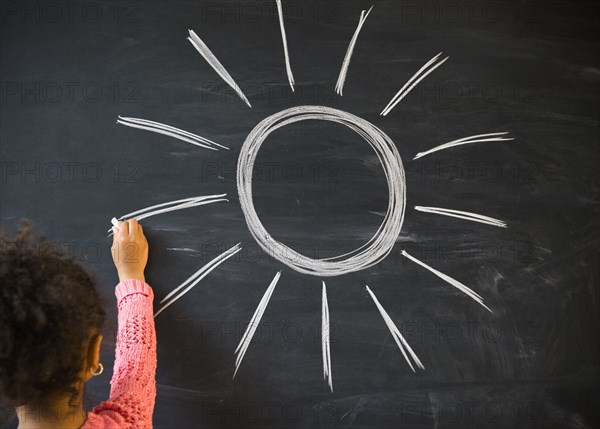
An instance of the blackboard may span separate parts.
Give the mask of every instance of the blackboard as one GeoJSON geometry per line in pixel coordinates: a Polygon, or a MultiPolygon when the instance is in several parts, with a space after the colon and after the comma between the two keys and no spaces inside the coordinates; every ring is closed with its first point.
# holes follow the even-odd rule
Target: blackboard
{"type": "MultiPolygon", "coordinates": [[[[116,327],[115,276],[106,235],[111,218],[148,206],[187,197],[226,193],[230,201],[169,213],[143,221],[151,247],[147,278],[159,300],[210,260],[240,241],[243,250],[213,271],[201,283],[157,317],[158,359],[155,427],[416,428],[484,427],[591,428],[599,425],[598,157],[598,5],[590,1],[283,1],[290,62],[296,81],[295,92],[289,86],[275,1],[154,1],[36,2],[1,1],[1,144],[2,166],[0,217],[3,226],[14,226],[19,217],[28,217],[55,242],[69,245],[97,279],[110,313],[101,357],[108,371],[86,385],[87,408],[108,397],[116,327]],[[370,268],[330,278],[300,274],[264,252],[250,235],[239,202],[236,184],[236,161],[248,133],[264,118],[300,104],[326,106],[352,113],[376,125],[394,140],[406,172],[406,212],[401,231],[389,256],[370,268]],[[119,115],[158,121],[204,136],[231,149],[212,152],[166,136],[115,124],[119,115]],[[283,272],[234,381],[234,351],[274,274],[283,272]],[[212,50],[251,101],[249,109],[186,40],[192,28],[212,50]],[[369,285],[426,368],[412,373],[364,286],[369,285]],[[451,58],[414,88],[385,118],[379,114],[392,97],[422,65],[440,51],[451,58]],[[333,394],[323,379],[321,352],[321,281],[327,284],[330,315],[333,394]],[[467,145],[413,160],[417,153],[465,136],[506,131],[515,140],[467,145]],[[414,206],[453,208],[504,220],[507,229],[414,210],[414,206]],[[355,46],[342,98],[334,92],[339,70],[362,11],[374,5],[355,46]],[[402,249],[478,292],[493,313],[428,271],[401,256],[402,249]]],[[[338,124],[307,120],[275,131],[260,150],[253,190],[256,209],[270,235],[309,257],[329,258],[364,245],[380,226],[388,203],[388,188],[378,157],[359,135],[338,124]]],[[[15,420],[4,414],[4,425],[15,428],[15,420]]]]}

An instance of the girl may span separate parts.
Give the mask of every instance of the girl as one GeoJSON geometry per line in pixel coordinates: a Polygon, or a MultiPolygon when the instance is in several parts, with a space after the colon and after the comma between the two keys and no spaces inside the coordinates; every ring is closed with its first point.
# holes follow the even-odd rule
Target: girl
{"type": "Polygon", "coordinates": [[[10,237],[4,232],[0,233],[0,385],[3,398],[7,398],[16,409],[20,429],[70,428],[151,428],[155,398],[156,340],[152,307],[153,291],[145,281],[144,272],[148,256],[148,244],[140,224],[133,219],[113,227],[114,236],[111,251],[120,281],[115,290],[118,308],[118,327],[114,368],[109,399],[96,406],[91,412],[85,412],[82,405],[84,385],[88,380],[103,373],[104,367],[99,360],[105,314],[95,284],[86,272],[70,258],[50,246],[45,237],[34,235],[30,222],[23,219],[15,237],[10,237]]]}

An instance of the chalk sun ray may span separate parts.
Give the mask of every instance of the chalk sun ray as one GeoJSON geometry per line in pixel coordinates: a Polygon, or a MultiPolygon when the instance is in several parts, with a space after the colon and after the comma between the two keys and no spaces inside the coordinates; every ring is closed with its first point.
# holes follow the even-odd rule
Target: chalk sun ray
{"type": "Polygon", "coordinates": [[[287,38],[284,21],[283,13],[283,9],[281,0],[276,0],[277,7],[281,34],[284,51],[285,62],[288,80],[291,88],[294,93],[295,91],[295,81],[291,67],[288,46],[287,38]]]}
{"type": "MultiPolygon", "coordinates": [[[[158,204],[154,206],[135,211],[119,217],[119,221],[124,221],[135,217],[138,221],[144,219],[161,214],[200,206],[222,202],[229,202],[229,200],[225,198],[219,198],[227,196],[227,194],[222,194],[220,195],[213,195],[198,197],[186,198],[182,200],[172,201],[166,203],[158,204]],[[164,207],[166,206],[170,206],[165,208],[153,210],[158,207],[164,207]]],[[[117,218],[113,218],[112,224],[117,227],[117,218]]],[[[107,232],[109,237],[113,234],[111,227],[107,232]]]]}
{"type": "Polygon", "coordinates": [[[163,298],[160,303],[167,301],[170,297],[177,293],[180,289],[184,287],[193,281],[208,270],[212,270],[214,265],[223,262],[230,257],[234,255],[241,250],[241,243],[238,243],[233,247],[212,260],[204,266],[197,271],[185,281],[180,285],[163,298]]]}
{"type": "Polygon", "coordinates": [[[241,250],[241,243],[238,243],[233,247],[212,260],[200,269],[160,301],[161,304],[174,295],[180,290],[185,287],[185,288],[170,300],[163,305],[154,315],[155,318],[166,309],[188,292],[212,271],[225,261],[233,256],[241,250]]]}
{"type": "Polygon", "coordinates": [[[424,370],[425,368],[421,361],[404,338],[395,324],[389,315],[380,303],[374,294],[368,286],[365,287],[367,291],[376,305],[390,332],[408,364],[413,372],[416,372],[410,358],[413,360],[416,366],[424,370]]]}
{"type": "Polygon", "coordinates": [[[229,150],[229,148],[203,137],[175,127],[157,122],[144,119],[118,116],[117,123],[130,127],[149,131],[169,136],[192,144],[201,147],[213,150],[218,150],[218,148],[229,150]]]}
{"type": "MultiPolygon", "coordinates": [[[[220,195],[215,195],[194,197],[158,204],[129,213],[118,218],[121,222],[122,221],[135,217],[138,221],[152,216],[199,206],[221,202],[229,202],[229,200],[225,198],[228,194],[218,194],[220,195]]],[[[112,233],[112,228],[106,231],[112,233]]]]}
{"type": "Polygon", "coordinates": [[[160,134],[166,135],[189,143],[206,149],[217,151],[218,149],[189,138],[185,136],[163,129],[149,126],[141,124],[133,123],[126,122],[119,119],[118,118],[117,123],[133,128],[149,131],[160,134]]]}
{"type": "Polygon", "coordinates": [[[341,96],[343,96],[343,90],[347,76],[347,73],[358,37],[366,20],[371,12],[374,6],[372,6],[368,11],[364,10],[362,11],[358,26],[352,38],[346,53],[338,79],[335,90],[341,96]]]}
{"type": "Polygon", "coordinates": [[[440,208],[434,207],[414,206],[415,210],[426,213],[429,213],[447,216],[490,225],[498,227],[507,228],[507,224],[503,221],[498,219],[474,213],[450,209],[440,208]]]}
{"type": "Polygon", "coordinates": [[[144,208],[127,214],[120,217],[119,219],[130,218],[139,214],[149,212],[159,208],[168,206],[177,205],[182,205],[185,203],[192,203],[205,201],[222,198],[228,195],[226,194],[219,194],[215,195],[201,196],[187,198],[168,202],[163,203],[144,208]]]}
{"type": "Polygon", "coordinates": [[[402,255],[419,265],[428,270],[437,276],[461,291],[470,297],[490,312],[493,313],[493,312],[488,306],[484,304],[482,297],[471,289],[460,282],[428,265],[416,258],[407,253],[405,250],[402,250],[402,255]]]}
{"type": "Polygon", "coordinates": [[[432,153],[462,145],[484,142],[497,142],[510,141],[515,139],[511,137],[506,137],[507,132],[499,132],[495,133],[482,134],[463,138],[452,141],[435,147],[427,151],[418,153],[412,160],[415,160],[428,155],[432,153]]]}
{"type": "Polygon", "coordinates": [[[322,283],[322,349],[323,371],[323,376],[327,383],[332,393],[333,391],[331,364],[330,339],[330,328],[329,309],[326,288],[324,280],[322,283]]]}
{"type": "Polygon", "coordinates": [[[208,47],[193,30],[188,30],[190,36],[187,38],[194,47],[204,58],[219,75],[238,95],[250,108],[252,107],[249,101],[243,92],[225,68],[208,47]]]}
{"type": "Polygon", "coordinates": [[[442,53],[442,51],[435,56],[413,75],[392,99],[380,114],[382,116],[387,116],[404,97],[419,83],[432,72],[449,59],[449,57],[446,57],[428,70],[424,71],[436,61],[442,53]]]}
{"type": "Polygon", "coordinates": [[[237,354],[235,365],[235,370],[232,379],[235,378],[239,368],[262,317],[277,283],[281,275],[281,270],[275,276],[267,289],[253,315],[243,336],[235,350],[235,354],[237,354]]]}

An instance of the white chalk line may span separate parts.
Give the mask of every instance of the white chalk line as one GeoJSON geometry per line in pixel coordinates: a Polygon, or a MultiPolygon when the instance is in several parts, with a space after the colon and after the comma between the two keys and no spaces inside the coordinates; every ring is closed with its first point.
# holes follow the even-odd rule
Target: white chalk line
{"type": "Polygon", "coordinates": [[[450,58],[446,57],[437,64],[429,69],[428,71],[424,73],[402,93],[399,92],[396,96],[396,100],[392,103],[390,107],[385,110],[380,114],[383,116],[387,116],[396,106],[398,104],[403,100],[407,94],[426,77],[450,58]]]}
{"type": "Polygon", "coordinates": [[[222,198],[228,194],[222,194],[220,195],[208,196],[194,197],[173,202],[169,202],[146,208],[124,215],[119,218],[120,221],[131,218],[141,213],[144,213],[137,217],[138,220],[148,217],[167,212],[186,208],[195,207],[200,205],[209,204],[217,202],[229,202],[229,200],[222,198]],[[156,207],[162,207],[164,206],[173,206],[157,210],[150,210],[156,207]]]}
{"type": "Polygon", "coordinates": [[[198,253],[200,252],[196,249],[188,248],[166,248],[167,251],[185,252],[188,253],[198,253]]]}
{"type": "Polygon", "coordinates": [[[451,148],[457,146],[461,145],[477,143],[482,142],[497,142],[510,141],[515,139],[511,137],[502,137],[509,133],[507,132],[500,132],[494,133],[484,134],[473,136],[463,138],[446,143],[433,148],[427,151],[418,153],[413,159],[414,160],[423,157],[432,153],[451,148]]]}
{"type": "Polygon", "coordinates": [[[348,70],[357,40],[361,30],[365,22],[372,10],[374,6],[374,4],[368,11],[362,10],[361,15],[358,26],[352,38],[346,53],[338,79],[335,90],[341,96],[343,96],[343,90],[347,76],[348,70]]]}
{"type": "Polygon", "coordinates": [[[140,118],[126,117],[119,116],[119,119],[130,122],[149,126],[153,126],[157,128],[161,128],[190,138],[198,141],[205,144],[217,146],[221,148],[229,150],[229,148],[204,137],[198,135],[166,124],[140,118]]]}
{"type": "Polygon", "coordinates": [[[371,297],[374,301],[385,323],[392,335],[392,337],[398,346],[408,364],[413,372],[415,372],[414,367],[405,350],[402,342],[398,340],[396,333],[398,329],[389,316],[387,312],[383,308],[378,301],[368,286],[366,288],[371,297]]]}
{"type": "MultiPolygon", "coordinates": [[[[119,116],[117,122],[130,127],[132,123],[138,125],[149,128],[141,128],[144,129],[153,128],[176,134],[178,139],[195,144],[203,147],[210,146],[216,146],[223,149],[229,150],[229,148],[206,138],[172,126],[165,124],[140,118],[124,117],[119,116]],[[187,139],[193,140],[191,142],[187,139]]],[[[213,147],[208,148],[215,149],[213,147]]]]}
{"type": "Polygon", "coordinates": [[[208,145],[200,143],[187,137],[171,132],[167,130],[148,126],[140,124],[126,122],[119,119],[118,118],[117,123],[128,126],[128,127],[140,129],[152,132],[169,136],[189,143],[206,149],[217,151],[218,149],[208,145]]]}
{"type": "Polygon", "coordinates": [[[471,136],[466,137],[455,140],[450,143],[455,143],[477,139],[495,137],[505,136],[509,132],[493,132],[495,133],[490,133],[482,134],[471,136]]]}
{"type": "Polygon", "coordinates": [[[424,370],[425,368],[421,361],[404,338],[395,324],[389,315],[380,303],[374,294],[368,286],[366,286],[366,290],[370,295],[377,307],[380,313],[405,359],[413,372],[416,372],[414,367],[410,359],[407,354],[408,353],[418,367],[424,370]]]}
{"type": "Polygon", "coordinates": [[[202,201],[194,201],[172,207],[166,208],[151,212],[147,213],[141,215],[136,217],[137,221],[150,217],[166,213],[194,207],[198,207],[204,205],[211,204],[219,202],[229,202],[229,199],[216,199],[218,200],[202,201]]]}
{"type": "Polygon", "coordinates": [[[471,289],[460,282],[428,265],[407,253],[406,251],[402,250],[402,255],[433,273],[434,274],[445,281],[458,289],[470,297],[490,312],[493,313],[493,312],[488,306],[484,304],[482,297],[471,289]]]}
{"type": "MultiPolygon", "coordinates": [[[[135,217],[138,221],[156,215],[198,206],[220,202],[229,202],[229,200],[225,198],[228,194],[215,195],[194,197],[159,204],[135,211],[119,217],[119,221],[123,221],[135,217]]],[[[112,234],[112,228],[107,231],[108,232],[112,234]]]]}
{"type": "Polygon", "coordinates": [[[329,310],[326,287],[324,280],[322,283],[322,349],[323,371],[323,375],[328,384],[332,393],[333,391],[331,364],[330,339],[330,327],[329,310]]]}
{"type": "Polygon", "coordinates": [[[237,353],[242,349],[244,344],[247,339],[251,340],[253,336],[253,330],[256,326],[253,322],[260,322],[260,320],[272,293],[281,275],[281,271],[278,271],[274,277],[258,305],[244,334],[238,345],[235,350],[235,353],[237,353]]]}
{"type": "Polygon", "coordinates": [[[419,83],[432,72],[440,66],[450,58],[448,57],[445,58],[425,72],[422,72],[438,59],[441,54],[441,52],[435,56],[418,71],[404,86],[392,99],[380,114],[382,116],[387,116],[404,97],[419,83]]]}
{"type": "Polygon", "coordinates": [[[281,0],[276,0],[279,18],[280,27],[284,51],[285,60],[287,75],[291,89],[295,93],[295,80],[292,71],[290,62],[288,46],[286,33],[283,15],[283,10],[281,0]]]}
{"type": "Polygon", "coordinates": [[[392,99],[385,108],[384,111],[388,110],[397,98],[405,91],[408,86],[412,84],[415,79],[426,69],[433,63],[441,56],[442,52],[440,52],[419,69],[405,84],[392,99]]]}
{"type": "Polygon", "coordinates": [[[232,256],[236,253],[241,250],[241,243],[238,243],[233,247],[215,258],[201,268],[180,285],[171,292],[160,301],[160,303],[163,303],[176,293],[182,288],[184,287],[206,271],[210,269],[213,264],[217,264],[232,256]]]}
{"type": "Polygon", "coordinates": [[[164,207],[178,204],[203,201],[210,200],[227,196],[227,194],[219,194],[215,195],[201,196],[187,198],[169,202],[162,203],[141,209],[127,214],[122,216],[118,219],[129,218],[133,217],[136,215],[164,207]]]}
{"type": "Polygon", "coordinates": [[[162,312],[172,304],[184,295],[195,286],[212,271],[225,261],[233,256],[241,250],[241,243],[238,244],[212,260],[200,269],[184,282],[176,288],[160,301],[161,304],[184,287],[189,284],[185,289],[160,308],[154,315],[155,318],[162,312]]]}
{"type": "Polygon", "coordinates": [[[219,75],[238,95],[250,108],[252,107],[249,101],[243,92],[225,68],[208,47],[193,30],[188,29],[189,35],[187,39],[219,75]]]}
{"type": "MultiPolygon", "coordinates": [[[[441,56],[442,51],[435,56],[431,59],[414,74],[405,84],[392,99],[381,114],[385,116],[397,105],[399,101],[413,89],[421,80],[434,70],[434,68],[431,69],[425,74],[422,73],[435,62],[441,56]],[[415,79],[419,78],[419,80],[415,79]]],[[[443,61],[436,66],[436,68],[448,59],[448,56],[443,61]]]]}
{"type": "Polygon", "coordinates": [[[498,219],[474,213],[456,210],[433,207],[415,206],[415,210],[422,212],[443,215],[486,224],[503,228],[507,228],[507,224],[503,221],[498,219]]]}
{"type": "Polygon", "coordinates": [[[275,276],[267,289],[254,313],[242,338],[235,350],[235,354],[237,354],[235,365],[235,370],[232,379],[235,378],[242,361],[256,330],[270,299],[270,298],[281,275],[281,270],[275,276]]]}

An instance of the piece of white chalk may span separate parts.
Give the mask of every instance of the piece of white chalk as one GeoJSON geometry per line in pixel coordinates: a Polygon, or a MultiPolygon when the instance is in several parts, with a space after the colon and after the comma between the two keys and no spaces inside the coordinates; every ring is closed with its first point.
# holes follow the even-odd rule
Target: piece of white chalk
{"type": "Polygon", "coordinates": [[[119,223],[117,219],[115,218],[117,217],[113,217],[111,220],[111,222],[113,225],[114,226],[118,229],[119,229],[119,223]]]}

